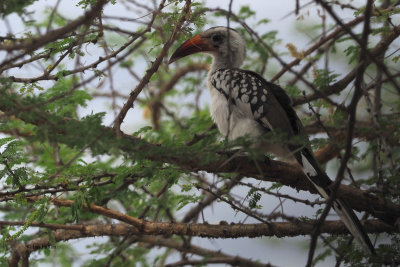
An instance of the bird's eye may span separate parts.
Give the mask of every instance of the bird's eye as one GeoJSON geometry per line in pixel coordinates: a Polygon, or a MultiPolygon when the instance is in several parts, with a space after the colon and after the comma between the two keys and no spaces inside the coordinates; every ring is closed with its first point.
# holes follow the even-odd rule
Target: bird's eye
{"type": "Polygon", "coordinates": [[[223,39],[223,36],[221,35],[215,34],[217,35],[213,35],[212,37],[212,41],[216,43],[220,43],[223,39]]]}

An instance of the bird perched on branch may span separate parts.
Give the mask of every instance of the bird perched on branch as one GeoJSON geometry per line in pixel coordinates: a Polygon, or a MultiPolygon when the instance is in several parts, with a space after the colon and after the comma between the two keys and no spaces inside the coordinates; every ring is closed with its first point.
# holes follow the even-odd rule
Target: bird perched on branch
{"type": "MultiPolygon", "coordinates": [[[[265,80],[257,73],[240,68],[246,56],[245,42],[241,35],[235,30],[227,27],[213,27],[204,32],[193,37],[182,44],[174,53],[169,62],[169,64],[183,57],[199,52],[203,52],[211,55],[213,59],[207,78],[207,84],[210,90],[211,98],[210,113],[220,132],[230,140],[243,136],[250,136],[254,141],[255,146],[263,152],[271,152],[278,156],[293,160],[299,164],[310,181],[324,198],[329,199],[331,192],[331,180],[317,162],[307,141],[293,141],[294,138],[303,134],[303,126],[292,106],[290,98],[282,88],[265,80]],[[282,142],[270,141],[264,139],[265,134],[272,131],[283,133],[287,140],[282,142]]],[[[343,199],[335,198],[333,202],[333,207],[350,232],[367,252],[374,254],[374,248],[370,240],[352,209],[343,199]]]]}

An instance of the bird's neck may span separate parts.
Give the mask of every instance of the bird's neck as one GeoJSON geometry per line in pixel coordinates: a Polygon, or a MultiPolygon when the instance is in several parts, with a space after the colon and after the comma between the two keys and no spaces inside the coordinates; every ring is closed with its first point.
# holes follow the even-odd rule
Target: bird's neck
{"type": "Polygon", "coordinates": [[[226,68],[238,68],[241,66],[242,62],[238,62],[233,56],[230,60],[228,58],[220,56],[217,56],[213,55],[213,59],[212,63],[210,67],[210,73],[212,73],[215,71],[219,69],[226,68]]]}

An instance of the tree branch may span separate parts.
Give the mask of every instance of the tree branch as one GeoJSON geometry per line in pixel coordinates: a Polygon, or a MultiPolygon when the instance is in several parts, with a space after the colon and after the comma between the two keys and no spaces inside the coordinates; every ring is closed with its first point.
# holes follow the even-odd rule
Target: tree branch
{"type": "MultiPolygon", "coordinates": [[[[353,81],[357,74],[358,64],[355,68],[339,81],[325,88],[323,92],[317,93],[303,97],[293,98],[293,104],[294,106],[303,104],[307,102],[315,100],[321,98],[321,93],[326,97],[330,95],[339,93],[343,90],[353,81]]],[[[377,45],[369,52],[372,57],[377,57],[386,51],[388,47],[400,34],[400,24],[399,26],[383,37],[377,45]]],[[[369,56],[368,58],[363,58],[363,61],[366,66],[372,62],[369,56]]]]}
{"type": "MultiPolygon", "coordinates": [[[[185,149],[179,155],[175,153],[177,148],[170,148],[166,146],[151,144],[142,139],[125,134],[120,133],[120,139],[117,138],[115,132],[111,127],[99,126],[93,129],[94,132],[88,132],[85,140],[99,153],[108,153],[109,149],[106,145],[111,145],[129,154],[140,152],[148,159],[166,163],[174,164],[189,171],[206,171],[212,173],[230,173],[235,172],[240,175],[265,181],[276,182],[289,186],[297,190],[305,190],[313,193],[317,193],[314,187],[313,187],[300,169],[287,163],[270,159],[268,163],[260,162],[243,155],[232,157],[232,153],[226,152],[217,154],[214,152],[201,152],[194,154],[185,149]],[[111,143],[99,142],[103,138],[106,140],[115,140],[111,143]],[[213,159],[206,163],[204,159],[213,159]],[[143,154],[144,150],[148,153],[143,154]]],[[[400,218],[400,207],[388,200],[349,186],[341,185],[339,190],[338,195],[342,197],[355,209],[359,211],[365,211],[393,226],[399,216],[400,218]]],[[[4,94],[0,101],[0,109],[7,114],[13,114],[23,121],[39,126],[44,126],[58,135],[75,135],[75,129],[83,127],[83,122],[68,118],[60,119],[49,113],[35,109],[30,112],[21,112],[18,106],[10,106],[10,99],[4,94]],[[57,125],[52,121],[58,121],[57,125]]],[[[68,144],[68,140],[62,139],[57,142],[68,144]]]]}
{"type": "MultiPolygon", "coordinates": [[[[152,75],[156,72],[167,52],[170,47],[175,40],[183,24],[188,18],[187,16],[190,14],[191,0],[186,0],[184,8],[183,8],[181,16],[171,33],[170,37],[161,50],[161,51],[151,66],[146,72],[146,74],[139,83],[136,87],[130,94],[129,98],[123,107],[115,120],[114,126],[115,132],[119,133],[121,125],[127,113],[140,93],[143,89],[145,85],[149,82],[152,75]]],[[[160,10],[163,6],[163,1],[160,5],[160,10]]]]}
{"type": "MultiPolygon", "coordinates": [[[[202,224],[192,223],[192,224],[173,222],[152,222],[138,219],[130,216],[123,215],[130,218],[128,221],[132,222],[138,220],[142,221],[142,226],[140,229],[134,224],[106,224],[70,225],[60,224],[32,223],[29,227],[39,227],[54,230],[59,233],[57,241],[87,237],[108,236],[143,236],[149,236],[160,235],[167,236],[176,235],[193,236],[205,238],[231,238],[272,236],[281,237],[295,237],[301,235],[308,235],[312,233],[315,221],[279,222],[248,224],[210,224],[206,223],[202,224]]],[[[348,235],[349,233],[344,224],[338,219],[333,221],[325,221],[321,226],[321,233],[333,235],[348,235]]],[[[398,229],[376,220],[368,220],[363,222],[365,229],[368,233],[399,233],[398,229]]],[[[92,204],[89,210],[87,207],[83,209],[111,218],[120,220],[114,215],[119,213],[109,209],[107,213],[99,212],[95,205],[92,204]]],[[[46,239],[26,244],[28,249],[32,251],[47,246],[46,239]]],[[[4,221],[0,221],[1,226],[22,226],[27,222],[4,221]]],[[[51,202],[58,206],[62,206],[59,201],[51,202]]]]}
{"type": "Polygon", "coordinates": [[[49,32],[44,35],[39,36],[34,38],[26,39],[19,43],[9,44],[0,44],[0,50],[12,51],[15,50],[24,50],[28,53],[46,44],[54,41],[60,38],[64,35],[74,30],[78,27],[84,24],[88,24],[95,18],[96,18],[101,11],[103,7],[109,0],[98,0],[94,6],[81,17],[58,29],[49,32]]]}

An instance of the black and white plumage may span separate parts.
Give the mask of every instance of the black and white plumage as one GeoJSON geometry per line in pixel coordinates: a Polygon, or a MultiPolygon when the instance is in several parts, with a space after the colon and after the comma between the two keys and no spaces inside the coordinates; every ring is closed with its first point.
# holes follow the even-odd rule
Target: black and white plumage
{"type": "MultiPolygon", "coordinates": [[[[211,97],[210,113],[220,132],[225,136],[232,140],[239,137],[248,135],[252,137],[257,148],[264,152],[271,152],[284,159],[297,162],[301,167],[306,175],[322,196],[328,200],[331,193],[330,186],[332,182],[325,172],[319,166],[307,141],[301,143],[290,141],[295,137],[303,134],[303,126],[292,106],[290,99],[282,88],[274,84],[268,82],[255,72],[239,69],[245,58],[245,42],[237,31],[224,27],[214,27],[188,40],[177,49],[170,59],[170,63],[185,56],[198,52],[205,52],[213,55],[213,61],[208,75],[207,82],[211,97]],[[288,142],[279,143],[266,141],[263,135],[270,131],[278,131],[285,134],[288,142]]],[[[350,232],[367,252],[374,254],[374,248],[368,236],[350,206],[343,199],[335,198],[333,205],[335,210],[350,232]]]]}

